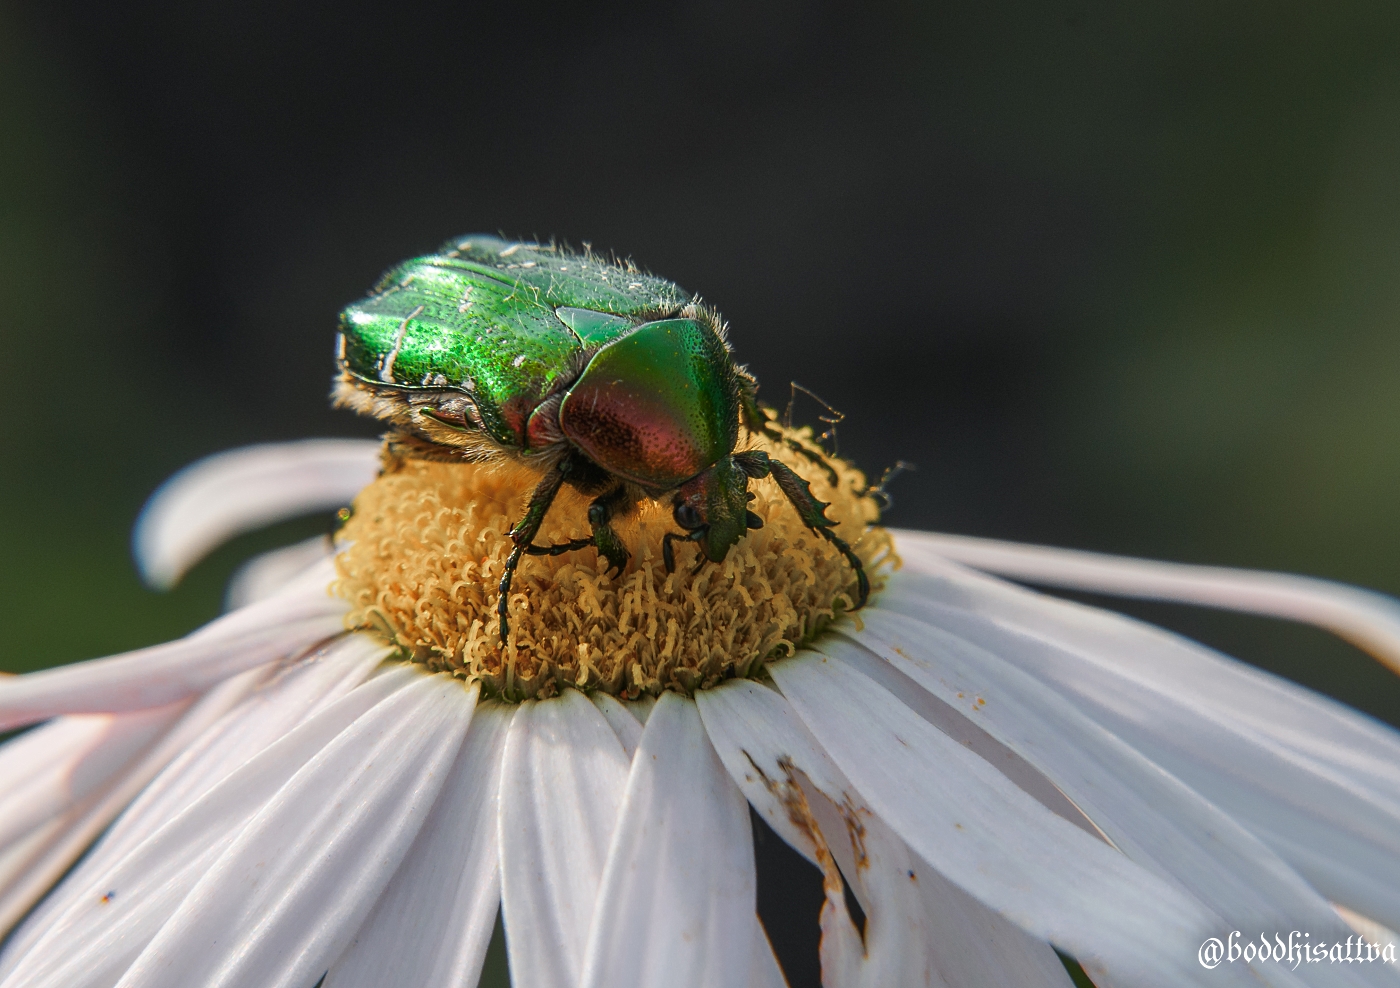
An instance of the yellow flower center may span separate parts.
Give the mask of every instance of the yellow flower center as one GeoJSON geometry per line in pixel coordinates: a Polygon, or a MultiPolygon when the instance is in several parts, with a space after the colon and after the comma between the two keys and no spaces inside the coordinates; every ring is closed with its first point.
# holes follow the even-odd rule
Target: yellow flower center
{"type": "MultiPolygon", "coordinates": [[[[507,533],[522,514],[540,474],[521,463],[453,464],[386,456],[382,475],[355,499],[353,514],[341,531],[336,592],[352,603],[346,626],[373,631],[395,643],[410,659],[482,684],[484,692],[508,700],[552,696],[565,685],[632,698],[668,689],[689,693],[729,678],[758,674],[764,660],[808,642],[855,597],[853,570],[836,548],[804,525],[771,478],[751,481],[752,509],[765,523],[734,546],[722,562],[697,566],[699,548],[683,543],[676,546],[676,573],[665,572],[661,549],[663,534],[677,531],[669,499],[642,502],[613,525],[632,554],[624,573],[607,573],[607,563],[592,547],[556,556],[524,556],[515,575],[509,601],[510,637],[503,647],[498,636],[497,589],[512,544],[507,533]]],[[[835,485],[822,467],[761,435],[742,444],[782,460],[811,483],[813,495],[829,504],[827,517],[840,522],[834,532],[852,545],[878,588],[883,570],[896,562],[888,533],[876,526],[878,507],[861,472],[832,457],[835,485]]],[[[566,487],[559,493],[535,541],[543,546],[589,536],[588,497],[566,487]]],[[[806,430],[789,436],[813,448],[806,430]]]]}

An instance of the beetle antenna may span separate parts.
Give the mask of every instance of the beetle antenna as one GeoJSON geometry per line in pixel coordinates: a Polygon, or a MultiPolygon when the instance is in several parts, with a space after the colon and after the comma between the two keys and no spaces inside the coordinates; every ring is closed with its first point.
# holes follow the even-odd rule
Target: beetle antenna
{"type": "MultiPolygon", "coordinates": [[[[753,432],[761,433],[777,444],[784,446],[823,469],[827,476],[829,482],[833,487],[839,484],[839,475],[822,454],[809,448],[804,444],[785,434],[775,424],[775,419],[770,419],[765,412],[771,412],[776,417],[777,413],[766,406],[759,406],[753,394],[753,389],[747,389],[743,395],[746,426],[753,432]]],[[[745,375],[742,379],[752,383],[752,378],[745,375]]],[[[751,474],[751,476],[765,476],[765,473],[751,474]]]]}
{"type": "Polygon", "coordinates": [[[917,471],[917,465],[898,459],[894,465],[886,468],[877,484],[870,487],[864,492],[864,496],[876,499],[881,505],[880,509],[882,514],[892,509],[894,503],[892,495],[886,490],[889,484],[904,473],[917,471]]]}
{"type": "Polygon", "coordinates": [[[811,397],[824,407],[826,414],[818,416],[820,420],[828,425],[827,430],[817,437],[814,444],[817,448],[813,450],[804,443],[782,432],[774,423],[774,419],[766,416],[756,400],[756,382],[740,368],[741,380],[747,383],[747,413],[750,429],[758,431],[822,468],[832,486],[839,485],[839,475],[827,460],[828,456],[836,456],[836,437],[835,426],[845,418],[844,413],[839,412],[809,389],[795,381],[791,382],[791,396],[782,419],[787,429],[792,430],[793,410],[799,391],[811,397]],[[833,449],[829,452],[820,444],[828,439],[832,440],[833,449]]]}
{"type": "Polygon", "coordinates": [[[790,430],[793,428],[793,411],[799,392],[808,396],[823,407],[824,413],[816,417],[828,427],[814,440],[820,446],[830,439],[831,448],[828,452],[823,446],[823,451],[832,456],[839,456],[838,449],[836,426],[845,419],[845,414],[836,409],[810,389],[795,381],[790,381],[790,397],[785,414],[785,427],[790,430]]]}

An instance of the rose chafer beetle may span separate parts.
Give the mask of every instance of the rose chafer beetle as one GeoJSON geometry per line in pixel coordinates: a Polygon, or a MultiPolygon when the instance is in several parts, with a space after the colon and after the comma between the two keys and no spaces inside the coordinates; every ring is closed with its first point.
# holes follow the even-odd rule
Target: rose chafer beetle
{"type": "Polygon", "coordinates": [[[388,272],[369,296],[342,311],[337,344],[336,402],[392,423],[391,444],[402,455],[475,462],[510,454],[536,465],[542,474],[523,516],[508,535],[514,544],[499,584],[501,643],[508,641],[508,591],[522,554],[552,555],[593,546],[620,572],[630,555],[610,523],[642,498],[671,498],[680,532],[663,536],[663,558],[668,571],[674,571],[673,540],[691,541],[700,549],[699,565],[720,561],[759,518],[748,509],[748,481],[772,476],[807,526],[837,547],[855,570],[858,608],[868,598],[869,582],[858,557],[834,531],[808,484],[787,466],[760,451],[736,451],[741,421],[826,466],[817,454],[779,434],[756,404],[757,381],[733,361],[718,314],[673,283],[583,252],[480,235],[449,242],[434,254],[406,261],[388,272]],[[594,497],[588,511],[592,536],[556,545],[534,545],[535,535],[564,483],[594,497]]]}

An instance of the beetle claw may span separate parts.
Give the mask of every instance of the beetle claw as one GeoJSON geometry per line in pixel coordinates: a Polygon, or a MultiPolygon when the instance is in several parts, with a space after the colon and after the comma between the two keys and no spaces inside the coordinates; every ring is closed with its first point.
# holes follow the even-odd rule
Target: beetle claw
{"type": "MultiPolygon", "coordinates": [[[[664,534],[662,541],[662,553],[666,571],[670,573],[675,573],[675,560],[672,545],[673,541],[687,541],[697,543],[703,538],[706,529],[702,528],[681,534],[673,532],[664,534]]],[[[703,550],[701,548],[698,562],[690,575],[697,574],[708,560],[703,550]]]]}
{"type": "Polygon", "coordinates": [[[588,517],[593,530],[592,544],[596,545],[600,554],[609,561],[608,572],[615,570],[621,575],[624,570],[630,555],[621,539],[609,524],[614,512],[627,503],[626,487],[619,486],[595,499],[589,506],[588,517]]]}
{"type": "Polygon", "coordinates": [[[598,547],[599,554],[608,560],[610,572],[615,569],[620,573],[624,570],[630,554],[623,544],[621,540],[610,526],[605,524],[595,527],[593,538],[589,541],[598,547]]]}

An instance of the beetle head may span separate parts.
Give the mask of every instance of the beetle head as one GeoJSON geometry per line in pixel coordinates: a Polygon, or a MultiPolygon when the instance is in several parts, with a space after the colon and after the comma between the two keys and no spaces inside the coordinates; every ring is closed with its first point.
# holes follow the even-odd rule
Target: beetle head
{"type": "Polygon", "coordinates": [[[748,476],[732,456],[724,456],[710,467],[678,488],[675,495],[673,516],[679,526],[691,533],[691,539],[700,546],[706,558],[714,563],[722,561],[730,548],[742,538],[747,528],[757,528],[762,523],[746,507],[752,496],[748,492],[748,476]]]}

